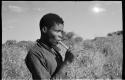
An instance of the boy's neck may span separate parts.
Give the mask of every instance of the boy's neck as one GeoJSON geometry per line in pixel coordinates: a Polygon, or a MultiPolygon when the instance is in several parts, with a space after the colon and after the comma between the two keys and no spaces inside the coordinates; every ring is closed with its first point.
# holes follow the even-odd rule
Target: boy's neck
{"type": "Polygon", "coordinates": [[[43,43],[49,47],[51,48],[52,46],[47,37],[45,36],[40,36],[42,37],[38,40],[43,43]]]}

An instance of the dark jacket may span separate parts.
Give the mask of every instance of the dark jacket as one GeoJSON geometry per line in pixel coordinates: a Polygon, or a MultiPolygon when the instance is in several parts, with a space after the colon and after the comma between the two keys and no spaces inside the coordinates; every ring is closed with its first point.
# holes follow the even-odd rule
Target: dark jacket
{"type": "Polygon", "coordinates": [[[56,51],[52,48],[51,50],[48,46],[41,42],[37,41],[37,42],[29,51],[26,57],[25,61],[28,68],[32,75],[33,80],[37,80],[50,79],[56,74],[56,71],[57,73],[59,69],[63,62],[62,59],[61,55],[56,51]]]}

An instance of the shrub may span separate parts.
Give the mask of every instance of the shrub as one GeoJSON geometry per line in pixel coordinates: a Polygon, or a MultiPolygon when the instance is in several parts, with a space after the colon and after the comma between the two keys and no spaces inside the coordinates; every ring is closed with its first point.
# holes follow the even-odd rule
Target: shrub
{"type": "MultiPolygon", "coordinates": [[[[60,71],[55,75],[53,79],[121,79],[122,77],[122,71],[123,53],[123,40],[122,33],[119,32],[118,34],[112,35],[105,37],[98,37],[92,40],[83,40],[80,38],[73,38],[73,33],[69,33],[72,35],[68,35],[68,38],[63,41],[67,46],[72,46],[71,53],[65,56],[68,56],[65,63],[62,67],[60,71]],[[77,42],[78,40],[78,44],[77,42]],[[69,60],[71,61],[68,61],[69,60]]],[[[27,68],[24,61],[25,57],[27,54],[27,52],[30,48],[36,42],[29,41],[25,41],[17,42],[14,40],[9,40],[4,44],[2,44],[2,79],[5,80],[12,80],[10,79],[17,80],[19,79],[24,80],[32,80],[32,78],[31,74],[27,68]]],[[[67,36],[66,32],[64,37],[67,36]]]]}

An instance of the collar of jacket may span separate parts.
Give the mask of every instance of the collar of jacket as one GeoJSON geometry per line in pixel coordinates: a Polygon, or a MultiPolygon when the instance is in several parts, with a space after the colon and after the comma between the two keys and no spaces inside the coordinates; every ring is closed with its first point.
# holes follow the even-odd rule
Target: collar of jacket
{"type": "Polygon", "coordinates": [[[41,41],[43,40],[38,39],[37,42],[37,44],[41,47],[43,47],[52,53],[52,54],[57,55],[57,51],[54,51],[56,50],[52,47],[49,47],[46,42],[41,41]]]}

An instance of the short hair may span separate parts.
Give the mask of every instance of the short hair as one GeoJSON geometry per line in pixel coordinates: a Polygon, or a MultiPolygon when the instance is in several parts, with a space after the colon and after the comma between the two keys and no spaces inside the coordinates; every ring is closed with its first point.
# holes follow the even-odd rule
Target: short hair
{"type": "Polygon", "coordinates": [[[45,15],[41,18],[40,22],[39,26],[40,24],[40,29],[42,32],[42,28],[45,26],[49,29],[50,28],[56,24],[64,24],[64,22],[62,18],[56,14],[52,13],[49,13],[45,15]]]}

